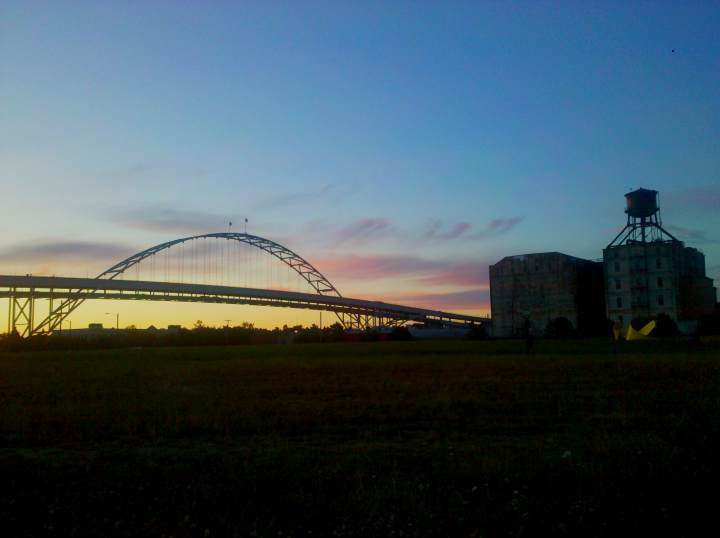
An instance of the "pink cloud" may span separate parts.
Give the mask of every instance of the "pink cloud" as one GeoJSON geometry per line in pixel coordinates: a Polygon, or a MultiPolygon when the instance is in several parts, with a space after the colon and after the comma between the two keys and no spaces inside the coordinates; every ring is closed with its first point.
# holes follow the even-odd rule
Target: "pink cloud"
{"type": "Polygon", "coordinates": [[[481,260],[435,260],[412,256],[369,256],[351,255],[332,259],[318,260],[317,267],[332,280],[332,275],[352,280],[377,280],[387,278],[402,278],[410,280],[424,286],[488,286],[488,262],[481,260]]]}
{"type": "Polygon", "coordinates": [[[29,273],[50,275],[54,274],[94,276],[102,270],[136,252],[140,248],[122,244],[107,242],[49,240],[47,241],[31,241],[26,244],[9,246],[0,250],[0,272],[25,274],[29,273]]]}
{"type": "Polygon", "coordinates": [[[489,296],[489,290],[485,288],[480,289],[470,289],[458,292],[440,293],[419,293],[401,294],[383,298],[384,300],[425,308],[450,311],[457,310],[489,311],[490,307],[489,296]]]}
{"type": "Polygon", "coordinates": [[[410,275],[420,272],[428,272],[442,267],[443,262],[411,256],[392,256],[370,255],[366,256],[356,255],[350,255],[341,257],[322,260],[318,260],[316,266],[321,269],[324,273],[341,275],[343,278],[363,280],[370,280],[389,277],[394,277],[410,275]]]}
{"type": "Polygon", "coordinates": [[[132,247],[123,244],[81,241],[61,241],[31,242],[27,244],[8,247],[0,251],[0,257],[3,261],[24,262],[41,262],[67,260],[80,262],[101,260],[118,261],[137,251],[137,247],[132,247]]]}
{"type": "Polygon", "coordinates": [[[335,235],[335,241],[337,244],[350,243],[362,243],[374,240],[385,238],[394,234],[394,228],[390,220],[382,218],[366,218],[352,222],[338,231],[335,235]]]}
{"type": "Polygon", "coordinates": [[[489,284],[488,267],[488,262],[474,261],[459,261],[447,263],[448,265],[426,276],[421,277],[417,280],[422,284],[437,286],[447,285],[460,286],[483,286],[489,284]]]}

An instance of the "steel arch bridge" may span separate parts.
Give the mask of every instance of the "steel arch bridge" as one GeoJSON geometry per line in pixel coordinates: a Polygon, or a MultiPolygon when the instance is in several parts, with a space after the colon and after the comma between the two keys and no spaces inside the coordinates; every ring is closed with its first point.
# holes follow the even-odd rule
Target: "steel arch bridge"
{"type": "Polygon", "coordinates": [[[22,336],[53,333],[62,328],[62,323],[87,299],[123,299],[242,304],[326,310],[334,312],[345,329],[365,329],[382,326],[398,326],[410,321],[431,322],[449,325],[481,325],[489,320],[483,318],[358,299],[345,298],[327,278],[309,262],[291,250],[269,239],[243,233],[226,232],[190,236],[162,243],[137,253],[117,263],[94,278],[78,278],[0,275],[0,297],[9,298],[8,332],[17,331],[22,336]],[[279,260],[293,271],[313,289],[314,294],[240,287],[148,281],[130,281],[117,279],[148,258],[179,245],[201,239],[215,239],[233,241],[249,245],[267,253],[279,260]],[[36,324],[36,299],[48,300],[49,313],[36,324]]]}

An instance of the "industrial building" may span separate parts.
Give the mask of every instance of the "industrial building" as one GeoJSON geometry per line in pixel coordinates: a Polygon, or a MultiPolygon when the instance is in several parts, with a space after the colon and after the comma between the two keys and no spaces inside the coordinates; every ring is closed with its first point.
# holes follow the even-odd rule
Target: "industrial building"
{"type": "Polygon", "coordinates": [[[522,336],[528,323],[536,335],[542,335],[549,322],[557,318],[566,318],[580,334],[590,335],[602,331],[608,320],[627,326],[634,318],[651,317],[666,314],[675,321],[682,332],[693,333],[700,317],[712,314],[716,303],[716,293],[712,280],[706,276],[704,255],[695,248],[687,247],[663,228],[655,190],[639,189],[625,195],[627,220],[626,226],[603,251],[603,262],[595,262],[556,252],[509,256],[490,266],[490,287],[493,335],[497,337],[522,336]]]}
{"type": "Polygon", "coordinates": [[[602,263],[583,259],[556,252],[509,256],[490,266],[490,281],[493,336],[498,337],[522,336],[528,321],[534,334],[541,336],[552,319],[565,318],[582,334],[592,334],[604,319],[603,273],[602,263]]]}
{"type": "Polygon", "coordinates": [[[660,314],[666,314],[675,321],[682,332],[690,333],[694,331],[698,319],[713,312],[717,296],[712,279],[706,276],[704,255],[695,248],[688,247],[663,228],[657,201],[658,191],[646,189],[639,189],[626,194],[627,225],[603,251],[607,310],[608,318],[626,325],[633,319],[641,317],[655,317],[660,314]]]}

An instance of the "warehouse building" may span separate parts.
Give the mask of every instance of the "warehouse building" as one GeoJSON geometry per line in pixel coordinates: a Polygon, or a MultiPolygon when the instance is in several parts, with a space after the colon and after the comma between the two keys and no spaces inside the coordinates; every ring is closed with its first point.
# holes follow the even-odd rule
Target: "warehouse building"
{"type": "Polygon", "coordinates": [[[528,322],[535,335],[542,336],[550,321],[565,317],[580,334],[591,334],[597,331],[598,324],[602,325],[604,318],[603,271],[601,263],[583,259],[556,252],[549,252],[506,257],[490,267],[490,287],[493,336],[498,337],[522,336],[528,322]]]}

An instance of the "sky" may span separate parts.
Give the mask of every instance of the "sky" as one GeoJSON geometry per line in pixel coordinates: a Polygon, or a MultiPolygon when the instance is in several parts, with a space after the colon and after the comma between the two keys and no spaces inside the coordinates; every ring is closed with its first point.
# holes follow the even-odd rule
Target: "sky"
{"type": "MultiPolygon", "coordinates": [[[[705,253],[709,276],[720,278],[720,8],[717,2],[345,2],[21,1],[0,2],[0,273],[93,276],[131,253],[177,237],[225,230],[248,219],[248,232],[277,241],[311,261],[345,295],[476,314],[489,312],[488,265],[508,255],[552,250],[596,260],[625,222],[623,194],[640,186],[659,190],[664,225],[674,234],[705,253]]],[[[316,322],[319,314],[286,309],[96,301],[84,304],[72,318],[78,327],[97,320],[111,326],[117,312],[123,325],[156,325],[252,321],[261,326],[316,322]]],[[[6,308],[0,304],[0,332],[6,326],[6,308]]]]}

